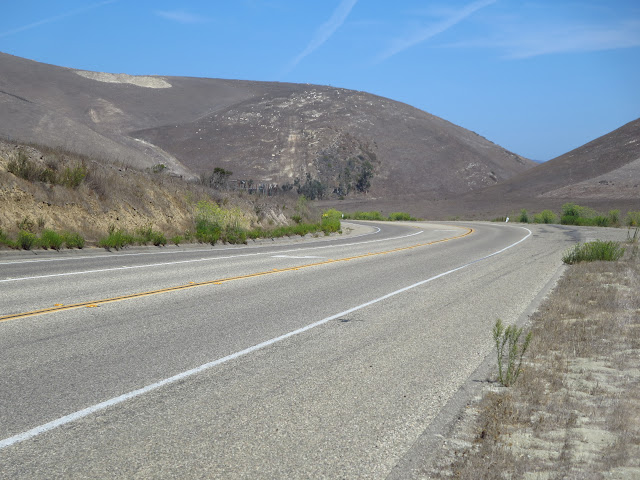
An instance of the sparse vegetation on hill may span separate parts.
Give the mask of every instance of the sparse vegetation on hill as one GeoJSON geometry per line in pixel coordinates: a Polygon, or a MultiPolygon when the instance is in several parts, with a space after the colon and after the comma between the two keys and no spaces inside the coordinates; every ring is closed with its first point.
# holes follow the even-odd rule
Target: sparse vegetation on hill
{"type": "Polygon", "coordinates": [[[0,247],[31,249],[83,248],[88,243],[118,250],[129,245],[152,245],[178,244],[191,241],[237,243],[246,243],[247,238],[254,238],[338,231],[310,208],[305,198],[291,192],[272,198],[265,193],[247,196],[244,191],[231,191],[224,186],[232,172],[216,168],[209,179],[211,186],[188,182],[170,175],[162,167],[139,171],[126,166],[102,162],[64,150],[32,145],[20,145],[0,141],[0,247]],[[290,225],[286,215],[290,216],[294,225],[290,225]]]}

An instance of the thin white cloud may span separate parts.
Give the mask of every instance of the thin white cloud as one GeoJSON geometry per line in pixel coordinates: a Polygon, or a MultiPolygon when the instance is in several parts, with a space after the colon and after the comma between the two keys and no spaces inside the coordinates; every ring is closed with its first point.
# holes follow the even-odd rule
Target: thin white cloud
{"type": "Polygon", "coordinates": [[[176,10],[174,11],[156,11],[155,14],[165,19],[185,24],[203,23],[209,20],[204,17],[184,11],[180,10],[176,10]]]}
{"type": "Polygon", "coordinates": [[[305,49],[296,56],[289,64],[284,73],[288,73],[296,67],[305,57],[309,55],[325,43],[345,21],[358,0],[342,0],[331,16],[329,20],[318,27],[312,39],[305,49]]]}
{"type": "Polygon", "coordinates": [[[448,46],[462,48],[492,48],[501,51],[505,59],[523,59],[552,54],[583,53],[627,48],[640,47],[640,21],[625,21],[614,24],[604,25],[583,24],[541,25],[511,25],[508,30],[497,34],[493,34],[493,38],[456,43],[448,46]]]}
{"type": "Polygon", "coordinates": [[[551,54],[590,52],[636,47],[640,47],[640,22],[626,22],[617,25],[607,26],[582,25],[566,26],[554,28],[538,29],[534,32],[521,31],[516,37],[504,41],[501,46],[505,52],[506,58],[521,59],[551,54]]]}
{"type": "Polygon", "coordinates": [[[416,45],[424,42],[458,24],[477,11],[490,5],[496,3],[497,0],[478,0],[461,9],[452,13],[445,19],[434,25],[421,29],[410,36],[396,40],[389,48],[381,53],[378,57],[379,62],[383,61],[399,53],[416,45]]]}
{"type": "Polygon", "coordinates": [[[5,37],[31,29],[38,27],[42,25],[55,22],[59,20],[79,14],[105,5],[114,3],[119,0],[108,0],[93,4],[61,14],[55,16],[40,20],[36,22],[19,27],[0,33],[0,38],[5,37]]]}

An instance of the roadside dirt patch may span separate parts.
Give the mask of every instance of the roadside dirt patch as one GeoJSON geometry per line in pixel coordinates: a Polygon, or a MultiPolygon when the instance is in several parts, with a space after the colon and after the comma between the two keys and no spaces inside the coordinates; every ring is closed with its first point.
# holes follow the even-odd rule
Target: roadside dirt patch
{"type": "Polygon", "coordinates": [[[545,479],[565,478],[596,479],[602,478],[631,479],[640,477],[640,296],[640,257],[637,244],[628,246],[625,257],[617,262],[582,263],[570,267],[549,298],[532,318],[533,340],[524,371],[514,387],[505,388],[491,382],[484,388],[483,394],[470,403],[459,420],[453,437],[441,440],[441,449],[431,467],[423,472],[421,478],[452,478],[475,479],[512,478],[545,479]]]}

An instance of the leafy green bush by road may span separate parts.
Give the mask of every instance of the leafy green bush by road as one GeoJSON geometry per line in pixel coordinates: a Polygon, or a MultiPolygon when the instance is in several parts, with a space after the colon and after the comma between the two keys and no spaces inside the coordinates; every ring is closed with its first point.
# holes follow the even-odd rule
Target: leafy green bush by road
{"type": "Polygon", "coordinates": [[[619,242],[598,240],[594,241],[575,245],[572,249],[565,253],[562,259],[565,264],[573,264],[585,261],[614,261],[620,259],[624,253],[625,248],[621,246],[619,242]]]}

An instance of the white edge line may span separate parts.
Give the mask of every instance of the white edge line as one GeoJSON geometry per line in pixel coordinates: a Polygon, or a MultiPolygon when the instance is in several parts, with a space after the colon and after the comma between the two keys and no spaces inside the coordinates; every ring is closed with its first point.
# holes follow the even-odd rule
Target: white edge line
{"type": "Polygon", "coordinates": [[[406,238],[424,233],[424,230],[419,232],[397,237],[345,244],[337,245],[326,245],[315,247],[302,247],[294,249],[272,252],[260,252],[209,258],[204,258],[149,264],[130,266],[113,267],[109,268],[72,272],[24,277],[9,278],[0,280],[1,283],[40,279],[56,277],[69,276],[113,271],[157,267],[162,266],[209,261],[217,261],[238,258],[264,255],[265,256],[272,256],[275,254],[285,254],[299,251],[332,248],[339,248],[370,243],[395,240],[399,239],[406,238]]]}
{"type": "Polygon", "coordinates": [[[460,270],[501,253],[523,242],[531,236],[532,232],[524,227],[518,227],[528,231],[527,235],[520,240],[498,251],[448,271],[387,294],[375,299],[282,335],[186,371],[136,390],[118,396],[64,416],[21,433],[0,441],[0,450],[15,444],[32,438],[61,426],[78,420],[97,412],[145,394],[165,386],[192,376],[216,366],[241,357],[307,331],[331,321],[392,297],[460,270]]]}

